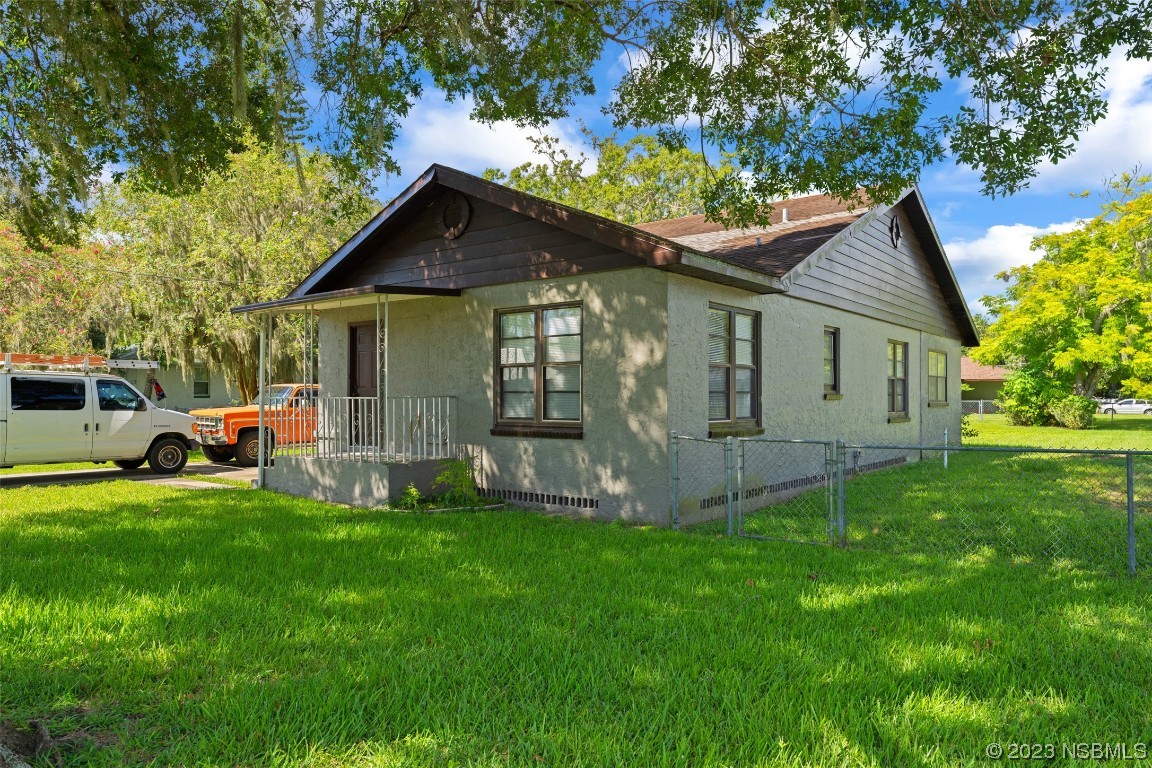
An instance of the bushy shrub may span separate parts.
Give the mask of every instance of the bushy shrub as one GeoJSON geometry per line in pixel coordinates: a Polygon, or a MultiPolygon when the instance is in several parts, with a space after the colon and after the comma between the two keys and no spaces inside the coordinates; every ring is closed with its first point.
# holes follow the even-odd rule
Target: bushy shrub
{"type": "Polygon", "coordinates": [[[1013,373],[1002,385],[995,403],[1002,412],[1007,415],[1010,423],[1021,426],[1038,425],[1049,425],[1053,422],[1049,405],[1052,398],[1046,383],[1023,371],[1013,373]]]}
{"type": "Polygon", "coordinates": [[[1049,408],[1056,421],[1062,426],[1073,429],[1086,429],[1092,426],[1097,407],[1096,402],[1090,398],[1074,395],[1070,395],[1053,401],[1049,408]]]}
{"type": "Polygon", "coordinates": [[[973,438],[978,437],[979,433],[976,427],[971,420],[971,414],[963,414],[961,417],[961,438],[973,438]]]}
{"type": "Polygon", "coordinates": [[[440,501],[449,507],[475,507],[480,506],[482,500],[475,483],[473,471],[475,462],[469,457],[461,459],[444,459],[439,464],[439,473],[435,479],[436,488],[444,488],[440,495],[440,501]]]}

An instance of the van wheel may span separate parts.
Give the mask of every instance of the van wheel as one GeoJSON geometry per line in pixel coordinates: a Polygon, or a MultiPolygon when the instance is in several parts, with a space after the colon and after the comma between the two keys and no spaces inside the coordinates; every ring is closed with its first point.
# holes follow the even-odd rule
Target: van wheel
{"type": "Polygon", "coordinates": [[[157,440],[152,446],[147,457],[148,464],[153,471],[159,474],[176,474],[187,464],[188,454],[186,446],[179,440],[172,438],[157,440]]]}
{"type": "Polygon", "coordinates": [[[142,458],[141,459],[125,460],[114,460],[112,463],[119,468],[125,470],[134,470],[140,468],[145,463],[146,459],[142,458]]]}
{"type": "Polygon", "coordinates": [[[1115,410],[1110,408],[1105,408],[1103,411],[1104,414],[1109,415],[1113,415],[1115,414],[1115,410]]]}
{"type": "MultiPolygon", "coordinates": [[[[238,464],[245,467],[256,467],[259,454],[259,433],[255,430],[251,430],[239,437],[235,449],[235,457],[238,464]]],[[[266,456],[271,456],[275,446],[274,433],[270,431],[267,434],[266,456]]]]}
{"type": "Polygon", "coordinates": [[[234,458],[232,452],[227,448],[219,448],[215,446],[207,445],[202,445],[201,449],[206,458],[213,463],[228,463],[234,458]]]}

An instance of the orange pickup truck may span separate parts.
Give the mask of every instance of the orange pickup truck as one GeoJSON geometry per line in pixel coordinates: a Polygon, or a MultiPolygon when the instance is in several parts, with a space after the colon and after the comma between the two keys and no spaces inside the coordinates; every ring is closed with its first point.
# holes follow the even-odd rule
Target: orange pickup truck
{"type": "Polygon", "coordinates": [[[259,455],[259,405],[262,400],[265,404],[265,426],[267,431],[269,452],[277,445],[310,443],[315,441],[317,385],[273,384],[252,404],[245,406],[199,409],[189,412],[195,419],[193,431],[206,457],[212,462],[225,463],[234,458],[241,466],[255,466],[259,455]]]}

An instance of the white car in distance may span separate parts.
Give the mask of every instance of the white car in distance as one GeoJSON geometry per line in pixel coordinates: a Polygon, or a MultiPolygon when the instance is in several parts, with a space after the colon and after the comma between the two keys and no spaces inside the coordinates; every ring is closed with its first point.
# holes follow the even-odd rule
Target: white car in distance
{"type": "Polygon", "coordinates": [[[1112,402],[1105,403],[1100,406],[1100,412],[1104,414],[1137,414],[1152,415],[1152,402],[1147,400],[1129,399],[1123,399],[1112,402]]]}

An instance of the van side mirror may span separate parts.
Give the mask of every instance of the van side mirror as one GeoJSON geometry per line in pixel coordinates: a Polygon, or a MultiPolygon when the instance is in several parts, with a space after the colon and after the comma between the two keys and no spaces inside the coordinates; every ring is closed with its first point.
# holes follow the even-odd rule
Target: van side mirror
{"type": "Polygon", "coordinates": [[[135,410],[139,411],[143,411],[147,410],[147,402],[146,398],[142,397],[138,397],[137,400],[136,408],[135,410]]]}

